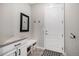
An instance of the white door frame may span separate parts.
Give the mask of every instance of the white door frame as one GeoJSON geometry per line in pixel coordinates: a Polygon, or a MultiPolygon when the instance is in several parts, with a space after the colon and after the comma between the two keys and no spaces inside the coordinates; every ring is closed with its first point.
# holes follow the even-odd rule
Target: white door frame
{"type": "MultiPolygon", "coordinates": [[[[65,26],[65,20],[64,22],[65,16],[65,14],[64,14],[63,18],[64,16],[63,22],[63,26],[65,26]]],[[[46,28],[45,30],[45,24],[44,27],[44,39],[45,41],[45,32],[46,28]]],[[[62,53],[64,53],[64,44],[63,46],[62,50],[63,49],[62,53]]],[[[64,43],[64,36],[65,32],[63,35],[63,45],[64,43]]],[[[45,42],[44,40],[44,46],[45,48],[46,43],[45,42]]],[[[63,27],[63,30],[65,30],[65,27],[63,27]]],[[[65,9],[64,9],[64,13],[65,13],[65,9]]],[[[63,7],[65,8],[65,6],[63,7]]],[[[63,3],[63,5],[64,5],[64,4],[63,3]]]]}

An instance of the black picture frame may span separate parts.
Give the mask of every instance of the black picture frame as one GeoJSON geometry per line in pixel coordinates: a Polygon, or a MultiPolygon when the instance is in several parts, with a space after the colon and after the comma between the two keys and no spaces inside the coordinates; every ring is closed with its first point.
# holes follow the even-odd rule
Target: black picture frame
{"type": "Polygon", "coordinates": [[[29,32],[29,16],[24,14],[25,13],[20,13],[20,32],[29,32]]]}

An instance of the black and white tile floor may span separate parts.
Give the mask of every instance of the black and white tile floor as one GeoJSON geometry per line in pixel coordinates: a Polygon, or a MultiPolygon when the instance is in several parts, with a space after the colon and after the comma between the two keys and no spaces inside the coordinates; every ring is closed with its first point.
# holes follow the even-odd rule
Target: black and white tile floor
{"type": "Polygon", "coordinates": [[[29,55],[30,56],[65,56],[63,54],[59,52],[53,51],[47,49],[43,49],[35,48],[37,49],[33,49],[29,55]]]}
{"type": "Polygon", "coordinates": [[[63,56],[63,54],[58,52],[52,51],[45,49],[42,55],[40,56],[63,56]]]}

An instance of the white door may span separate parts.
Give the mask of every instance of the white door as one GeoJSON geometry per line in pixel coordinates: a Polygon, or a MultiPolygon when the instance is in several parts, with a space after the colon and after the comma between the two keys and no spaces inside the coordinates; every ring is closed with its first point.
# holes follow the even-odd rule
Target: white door
{"type": "Polygon", "coordinates": [[[48,49],[60,52],[64,52],[64,4],[49,4],[49,5],[45,7],[45,16],[44,23],[45,21],[44,25],[45,23],[44,28],[45,28],[44,31],[45,35],[44,36],[44,46],[47,50],[48,49]]]}

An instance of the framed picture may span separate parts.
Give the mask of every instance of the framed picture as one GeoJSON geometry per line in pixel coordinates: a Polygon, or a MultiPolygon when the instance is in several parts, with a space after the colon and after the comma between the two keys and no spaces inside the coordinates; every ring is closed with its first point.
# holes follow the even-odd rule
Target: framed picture
{"type": "Polygon", "coordinates": [[[20,13],[20,32],[28,32],[29,30],[29,16],[24,14],[25,13],[20,13]]]}

